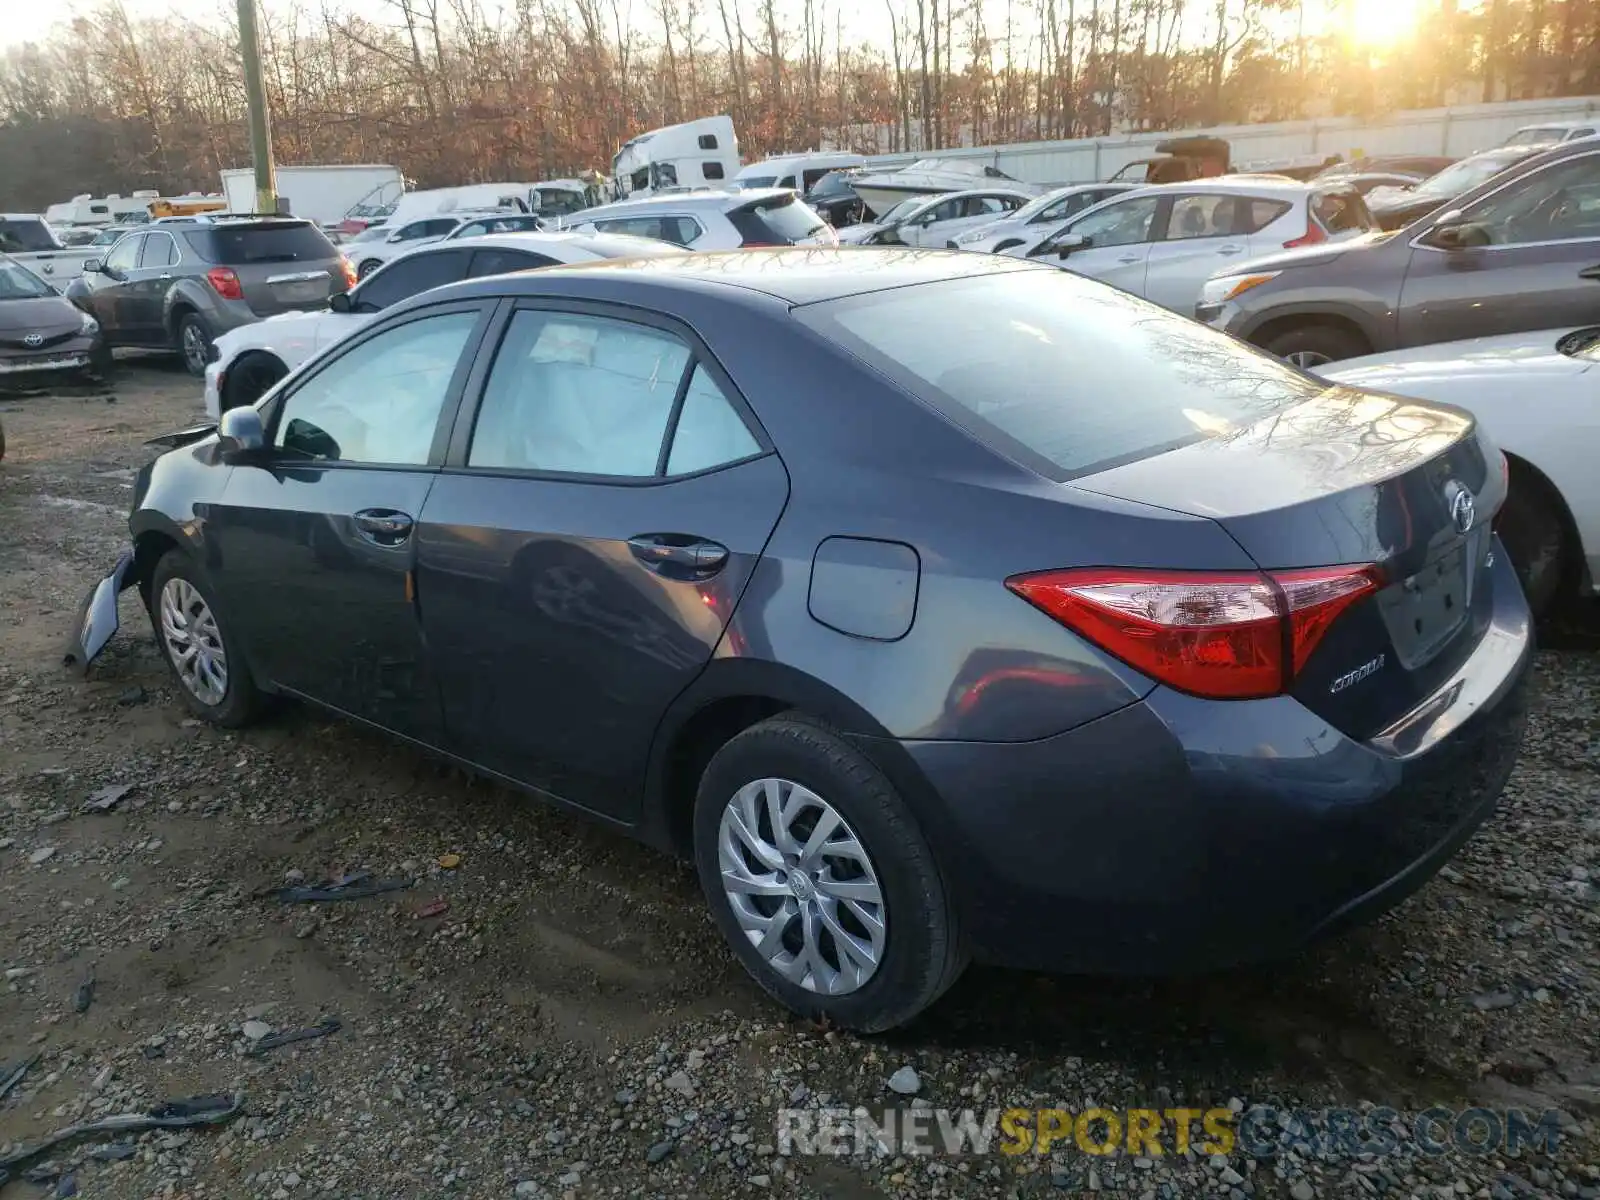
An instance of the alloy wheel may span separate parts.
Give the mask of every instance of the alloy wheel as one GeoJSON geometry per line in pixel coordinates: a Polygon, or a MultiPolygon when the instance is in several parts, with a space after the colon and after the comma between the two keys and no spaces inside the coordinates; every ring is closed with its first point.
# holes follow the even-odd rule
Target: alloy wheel
{"type": "Polygon", "coordinates": [[[877,871],[863,844],[841,814],[824,799],[799,783],[767,777],[742,786],[727,803],[720,820],[717,851],[724,894],[742,932],[768,967],[792,984],[812,992],[835,997],[858,991],[873,977],[883,960],[887,943],[887,907],[877,871]]]}
{"type": "Polygon", "coordinates": [[[203,374],[206,366],[207,352],[204,336],[198,325],[192,321],[185,323],[181,334],[182,350],[186,366],[192,374],[203,374]]]}
{"type": "Polygon", "coordinates": [[[1329,355],[1316,351],[1306,350],[1292,352],[1286,356],[1286,361],[1300,368],[1308,370],[1334,361],[1329,355]]]}
{"type": "Polygon", "coordinates": [[[175,577],[166,582],[160,598],[160,621],[162,636],[171,661],[181,682],[203,704],[214,707],[226,697],[228,682],[226,655],[217,621],[201,593],[186,579],[175,577]]]}

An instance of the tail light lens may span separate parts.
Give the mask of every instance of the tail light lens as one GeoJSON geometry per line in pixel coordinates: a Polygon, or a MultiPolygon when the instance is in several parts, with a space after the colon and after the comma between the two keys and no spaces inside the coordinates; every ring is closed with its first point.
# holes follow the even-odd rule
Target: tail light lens
{"type": "Polygon", "coordinates": [[[1292,239],[1283,243],[1284,248],[1294,248],[1318,244],[1328,241],[1328,236],[1312,217],[1308,216],[1306,232],[1299,238],[1292,239]]]}
{"type": "Polygon", "coordinates": [[[235,271],[227,267],[213,267],[207,273],[207,280],[221,298],[227,300],[243,300],[243,295],[241,284],[235,271]]]}
{"type": "Polygon", "coordinates": [[[1383,586],[1380,572],[1372,566],[1341,566],[1277,572],[1179,572],[1100,568],[1040,572],[1007,579],[1007,587],[1061,623],[1142,672],[1175,689],[1198,696],[1219,699],[1261,698],[1284,693],[1336,619],[1352,604],[1383,586]]]}
{"type": "Polygon", "coordinates": [[[354,287],[358,281],[358,273],[355,266],[347,257],[341,256],[340,263],[347,290],[354,287]]]}

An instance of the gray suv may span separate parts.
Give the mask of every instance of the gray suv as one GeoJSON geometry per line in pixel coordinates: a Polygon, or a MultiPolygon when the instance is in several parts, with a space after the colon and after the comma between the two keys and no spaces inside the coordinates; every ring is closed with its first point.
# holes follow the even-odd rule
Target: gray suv
{"type": "Polygon", "coordinates": [[[1600,323],[1600,141],[1599,137],[1567,142],[1506,169],[1436,212],[1398,231],[1276,254],[1229,267],[1202,286],[1196,318],[1305,367],[1361,355],[1478,336],[1600,323]]]}
{"type": "Polygon", "coordinates": [[[344,292],[354,281],[354,269],[313,222],[298,219],[219,216],[162,220],[121,237],[102,260],[91,260],[67,289],[67,296],[97,319],[111,345],[176,350],[190,374],[203,377],[213,339],[230,330],[279,313],[323,309],[332,294],[344,292]]]}

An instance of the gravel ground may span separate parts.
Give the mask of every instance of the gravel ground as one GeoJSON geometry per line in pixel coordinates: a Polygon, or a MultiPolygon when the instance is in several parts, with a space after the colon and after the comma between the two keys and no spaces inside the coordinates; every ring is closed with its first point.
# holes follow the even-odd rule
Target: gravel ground
{"type": "Polygon", "coordinates": [[[128,364],[111,395],[39,395],[0,401],[10,446],[0,482],[0,1064],[40,1056],[0,1106],[0,1158],[71,1123],[204,1093],[242,1093],[243,1112],[217,1128],[84,1137],[58,1148],[0,1195],[255,1197],[991,1197],[1102,1194],[1127,1197],[1600,1196],[1600,995],[1596,988],[1600,824],[1593,613],[1578,613],[1538,660],[1540,695],[1527,747],[1499,812],[1442,876],[1381,923],[1267,970],[1155,983],[1057,979],[976,968],[912,1030],[871,1042],[791,1021],[762,1000],[721,947],[687,868],[346,725],[294,708],[243,734],[220,733],[186,718],[132,598],[123,597],[123,633],[85,681],[59,668],[62,641],[82,592],[115,560],[142,440],[198,415],[198,388],[161,364],[128,364]],[[1341,1155],[1293,1145],[1273,1158],[1184,1156],[1091,1158],[1061,1143],[1048,1155],[818,1157],[777,1153],[778,1109],[933,1106],[1394,1108],[1403,1122],[1430,1105],[1561,1109],[1564,1134],[1554,1152],[1341,1155]],[[335,905],[286,904],[263,891],[358,870],[416,881],[411,888],[335,905]],[[338,1032],[253,1055],[265,1038],[331,1019],[338,1032]]]}

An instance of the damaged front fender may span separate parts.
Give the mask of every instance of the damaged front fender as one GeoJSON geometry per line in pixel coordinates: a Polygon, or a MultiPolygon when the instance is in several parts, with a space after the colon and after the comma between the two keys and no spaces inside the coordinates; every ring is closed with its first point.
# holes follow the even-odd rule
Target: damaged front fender
{"type": "Polygon", "coordinates": [[[63,666],[83,672],[116,633],[119,626],[117,606],[119,594],[136,582],[135,553],[130,549],[121,554],[113,571],[97,583],[80,604],[73,640],[64,653],[63,666]]]}

